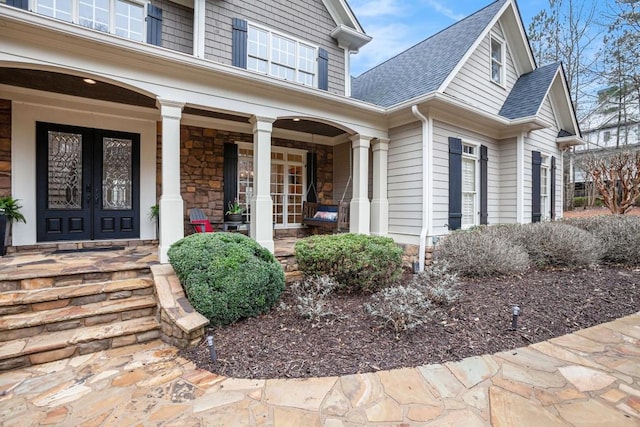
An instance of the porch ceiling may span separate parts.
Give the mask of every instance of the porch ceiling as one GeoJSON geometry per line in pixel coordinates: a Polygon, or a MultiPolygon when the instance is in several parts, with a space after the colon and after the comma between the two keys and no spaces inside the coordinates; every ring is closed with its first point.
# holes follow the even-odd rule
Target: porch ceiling
{"type": "Polygon", "coordinates": [[[273,127],[299,132],[315,134],[332,138],[345,133],[345,131],[336,127],[324,123],[301,119],[299,121],[295,121],[292,119],[279,119],[274,122],[273,127]]]}
{"type": "Polygon", "coordinates": [[[15,86],[44,91],[99,100],[156,109],[156,103],[155,99],[119,86],[97,80],[95,84],[88,84],[83,81],[83,77],[61,73],[46,71],[15,68],[0,68],[0,83],[15,86]]]}

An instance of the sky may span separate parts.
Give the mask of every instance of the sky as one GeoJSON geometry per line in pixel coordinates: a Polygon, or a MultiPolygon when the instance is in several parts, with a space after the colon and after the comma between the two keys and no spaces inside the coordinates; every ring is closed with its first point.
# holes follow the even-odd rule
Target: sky
{"type": "MultiPolygon", "coordinates": [[[[363,47],[358,54],[351,56],[351,74],[356,76],[401,52],[452,24],[490,4],[494,0],[349,0],[349,4],[368,35],[372,36],[373,40],[363,47]]],[[[517,2],[526,29],[531,21],[532,17],[548,5],[548,0],[521,0],[517,2]]]]}

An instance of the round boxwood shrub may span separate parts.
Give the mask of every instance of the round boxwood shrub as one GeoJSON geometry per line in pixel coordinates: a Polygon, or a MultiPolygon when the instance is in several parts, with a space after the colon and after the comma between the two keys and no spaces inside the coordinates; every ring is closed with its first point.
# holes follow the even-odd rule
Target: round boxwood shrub
{"type": "Polygon", "coordinates": [[[349,292],[358,291],[373,292],[396,283],[402,274],[402,249],[390,238],[347,233],[348,234],[324,235],[312,236],[298,241],[295,246],[295,254],[300,270],[308,276],[325,274],[331,276],[338,284],[339,290],[349,292]]]}
{"type": "Polygon", "coordinates": [[[208,318],[213,325],[223,325],[232,323],[239,319],[253,316],[266,312],[276,303],[285,287],[285,279],[284,272],[280,264],[270,252],[251,239],[239,233],[199,233],[188,236],[172,245],[168,252],[169,260],[185,289],[188,299],[196,310],[208,318]]]}

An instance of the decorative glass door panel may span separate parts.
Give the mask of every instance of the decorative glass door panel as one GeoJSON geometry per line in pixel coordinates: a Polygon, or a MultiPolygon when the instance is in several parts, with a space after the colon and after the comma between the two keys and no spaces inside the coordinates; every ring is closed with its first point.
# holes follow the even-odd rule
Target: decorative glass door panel
{"type": "Polygon", "coordinates": [[[139,238],[139,135],[46,123],[37,123],[37,147],[36,151],[37,173],[37,237],[39,241],[139,238]]]}

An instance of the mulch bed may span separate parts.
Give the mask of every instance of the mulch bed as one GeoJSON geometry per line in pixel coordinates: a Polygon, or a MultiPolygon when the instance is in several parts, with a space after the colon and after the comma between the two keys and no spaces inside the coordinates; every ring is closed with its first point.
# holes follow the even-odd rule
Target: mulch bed
{"type": "Polygon", "coordinates": [[[290,309],[275,308],[267,314],[208,331],[214,338],[218,360],[212,364],[206,342],[191,350],[181,352],[183,356],[195,362],[198,367],[226,376],[240,378],[297,378],[342,375],[460,360],[470,356],[494,353],[532,344],[638,312],[640,308],[640,270],[620,267],[597,267],[573,270],[530,271],[523,277],[463,281],[460,286],[461,299],[451,306],[436,306],[431,323],[397,336],[395,331],[365,313],[363,306],[368,300],[368,295],[336,295],[331,297],[331,310],[338,315],[326,318],[314,324],[296,314],[294,297],[286,290],[281,299],[290,309]],[[513,305],[521,307],[517,330],[510,330],[513,305]]]}

